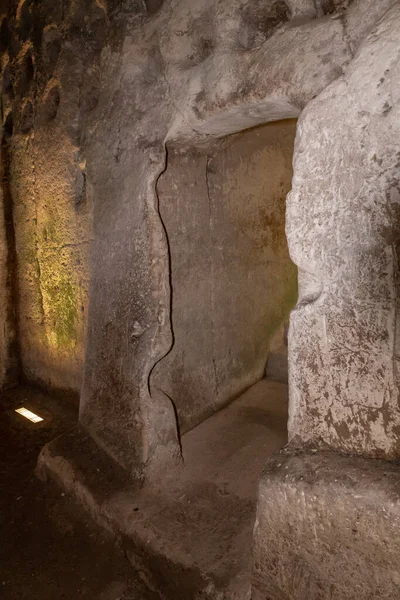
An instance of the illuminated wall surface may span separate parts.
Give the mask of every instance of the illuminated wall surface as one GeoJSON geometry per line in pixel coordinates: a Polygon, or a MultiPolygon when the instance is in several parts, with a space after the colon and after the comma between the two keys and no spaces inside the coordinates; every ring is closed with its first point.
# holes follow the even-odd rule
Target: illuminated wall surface
{"type": "Polygon", "coordinates": [[[68,139],[61,148],[56,142],[58,138],[57,123],[53,123],[49,129],[38,132],[29,148],[25,148],[25,139],[17,142],[14,149],[13,190],[18,260],[20,350],[23,370],[29,378],[42,381],[51,386],[76,389],[80,386],[88,301],[89,258],[91,234],[91,212],[85,198],[77,200],[76,180],[79,173],[75,157],[77,150],[68,139]]]}
{"type": "MultiPolygon", "coordinates": [[[[52,387],[79,390],[81,383],[88,304],[89,261],[92,235],[92,205],[87,188],[82,133],[85,117],[93,107],[93,82],[91,67],[99,55],[99,48],[92,36],[90,44],[85,36],[91,36],[92,23],[104,20],[104,10],[85,2],[66,6],[63,13],[61,3],[43,2],[38,5],[27,1],[10,10],[7,18],[0,15],[1,30],[0,53],[1,61],[3,120],[10,162],[9,166],[2,165],[8,179],[12,202],[17,269],[15,274],[17,293],[10,303],[18,310],[18,351],[22,371],[26,377],[52,387]],[[86,22],[86,32],[74,28],[78,22],[86,22]]],[[[7,264],[9,259],[5,230],[0,219],[0,314],[0,320],[7,323],[6,315],[11,299],[6,297],[7,264]]],[[[0,335],[0,382],[4,377],[10,333],[2,327],[0,335]]]]}

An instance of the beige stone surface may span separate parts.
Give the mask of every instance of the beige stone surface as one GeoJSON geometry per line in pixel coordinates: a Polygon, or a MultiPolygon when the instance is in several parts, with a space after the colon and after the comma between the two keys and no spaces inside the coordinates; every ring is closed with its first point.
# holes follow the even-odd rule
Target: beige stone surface
{"type": "MultiPolygon", "coordinates": [[[[42,466],[80,499],[105,526],[141,537],[134,559],[141,558],[152,539],[151,556],[170,557],[161,561],[176,600],[174,564],[197,567],[202,561],[190,551],[202,547],[201,558],[223,588],[225,571],[251,555],[234,530],[246,478],[254,493],[255,467],[265,451],[286,438],[274,435],[262,396],[237,413],[234,404],[212,416],[212,439],[203,435],[208,423],[188,431],[263,374],[269,348],[282,350],[282,328],[292,300],[293,277],[282,230],[284,197],[290,186],[294,124],[280,121],[299,118],[295,143],[293,189],[287,202],[287,236],[292,260],[299,268],[299,300],[291,316],[289,339],[290,396],[289,431],[291,445],[312,446],[304,461],[294,456],[261,479],[255,535],[254,596],[263,599],[376,598],[381,592],[392,600],[398,597],[397,474],[395,466],[359,458],[323,459],[325,445],[348,454],[398,459],[400,432],[398,364],[400,117],[400,4],[398,0],[148,0],[51,2],[22,2],[8,5],[8,24],[1,16],[2,117],[12,112],[14,123],[10,166],[18,262],[18,305],[22,367],[26,376],[54,387],[82,388],[79,431],[64,437],[42,453],[42,466]],[[181,454],[194,460],[192,496],[184,485],[172,502],[160,502],[160,484],[177,484],[185,472],[181,454]],[[116,493],[118,479],[130,488],[123,504],[116,493]],[[209,475],[218,481],[211,494],[201,492],[209,475]],[[234,414],[235,430],[223,426],[226,413],[234,414]],[[215,462],[229,467],[229,481],[223,472],[215,462]],[[137,511],[133,505],[141,497],[144,503],[137,511]]],[[[251,541],[251,513],[246,510],[246,540],[251,541]]],[[[190,582],[214,599],[214,589],[200,585],[190,582]]],[[[0,261],[0,284],[5,275],[3,250],[0,261]]],[[[0,331],[5,331],[5,313],[0,313],[0,331]]]]}
{"type": "Polygon", "coordinates": [[[400,416],[398,398],[398,324],[399,272],[398,268],[400,149],[400,39],[398,35],[400,24],[400,6],[397,2],[365,40],[344,76],[330,86],[307,106],[299,123],[294,165],[293,189],[288,200],[287,231],[291,256],[299,268],[299,304],[292,314],[289,345],[290,375],[290,408],[289,433],[293,440],[314,443],[321,440],[336,448],[361,454],[393,457],[399,454],[400,416]]]}
{"type": "MultiPolygon", "coordinates": [[[[48,385],[80,389],[86,326],[88,331],[80,420],[101,446],[121,464],[140,474],[163,456],[179,454],[175,413],[170,399],[150,381],[155,368],[171,350],[173,343],[173,293],[169,271],[170,251],[157,196],[158,179],[169,166],[168,148],[203,151],[218,139],[267,122],[298,117],[307,108],[295,154],[298,166],[311,151],[340,196],[347,175],[335,176],[318,144],[328,143],[325,122],[318,112],[326,97],[318,95],[337,79],[337,101],[326,99],[326,121],[340,120],[342,130],[330,141],[334,152],[346,138],[358,178],[364,168],[358,146],[360,122],[367,123],[368,99],[356,120],[353,104],[347,99],[350,74],[359,68],[366,83],[378,74],[360,61],[360,44],[395,1],[262,1],[168,0],[163,3],[130,2],[105,4],[86,0],[63,7],[46,0],[41,4],[22,3],[9,7],[8,23],[2,19],[1,59],[4,115],[12,109],[15,127],[12,166],[12,184],[15,196],[17,245],[19,255],[21,354],[25,374],[48,385]],[[302,155],[303,130],[314,109],[318,129],[302,155]]],[[[336,376],[328,364],[333,421],[323,438],[350,451],[395,453],[395,420],[381,416],[394,414],[395,400],[391,391],[387,412],[371,370],[359,383],[352,375],[350,388],[340,374],[340,402],[332,397],[336,376]],[[364,401],[369,384],[373,389],[375,411],[367,434],[362,434],[363,419],[356,415],[354,429],[356,444],[347,445],[347,428],[341,427],[344,403],[347,407],[343,423],[350,420],[353,403],[370,408],[364,401]]],[[[309,397],[306,386],[295,383],[301,394],[292,396],[291,432],[305,440],[314,424],[320,433],[319,418],[299,416],[309,397]]],[[[307,330],[299,347],[292,347],[292,363],[300,373],[304,352],[312,354],[315,340],[307,330]]],[[[383,340],[374,348],[388,389],[390,342],[383,340]]],[[[363,331],[376,330],[378,320],[392,314],[380,305],[379,314],[359,323],[363,331]]],[[[324,278],[343,277],[343,269],[323,259],[324,278]]],[[[293,257],[303,271],[303,259],[297,255],[294,227],[290,233],[293,257]]],[[[380,28],[376,45],[383,48],[392,34],[380,28]]],[[[329,221],[320,244],[327,244],[334,229],[329,221]]],[[[349,367],[341,341],[337,363],[349,367]]],[[[370,89],[355,86],[354,103],[360,91],[370,100],[370,89]]],[[[319,179],[312,164],[306,172],[319,179]]],[[[319,229],[309,245],[315,247],[319,229]]],[[[321,387],[316,386],[313,393],[321,395],[321,387]]],[[[394,107],[386,123],[396,115],[394,107]]],[[[226,388],[225,398],[235,392],[226,388]]],[[[353,266],[356,278],[360,264],[353,266]]]]}
{"type": "Polygon", "coordinates": [[[171,295],[168,240],[159,212],[159,200],[156,193],[157,180],[168,167],[168,145],[188,150],[192,147],[267,121],[298,116],[308,101],[342,73],[352,57],[348,44],[341,14],[314,19],[308,12],[298,19],[279,3],[268,2],[245,6],[243,2],[221,3],[166,2],[153,17],[127,19],[125,26],[133,34],[117,41],[103,52],[101,62],[102,92],[91,122],[87,144],[88,179],[93,185],[95,199],[93,264],[85,372],[81,405],[81,422],[102,447],[124,466],[130,465],[136,474],[151,471],[151,465],[163,463],[164,458],[178,454],[176,422],[173,405],[167,395],[151,384],[150,377],[157,364],[170,352],[173,342],[171,327],[171,295]],[[249,42],[237,39],[239,32],[249,34],[249,42]]]}

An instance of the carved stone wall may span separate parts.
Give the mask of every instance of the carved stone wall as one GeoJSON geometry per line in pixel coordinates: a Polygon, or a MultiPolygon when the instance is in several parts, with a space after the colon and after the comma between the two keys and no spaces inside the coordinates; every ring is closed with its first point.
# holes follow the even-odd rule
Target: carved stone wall
{"type": "Polygon", "coordinates": [[[45,2],[36,3],[26,0],[18,5],[10,3],[9,9],[1,18],[2,107],[4,134],[8,136],[9,162],[7,176],[11,196],[15,236],[16,263],[14,270],[17,292],[11,303],[18,314],[18,349],[22,371],[25,377],[52,387],[79,390],[81,385],[88,304],[89,261],[92,236],[92,197],[86,179],[86,165],[84,147],[84,125],[87,115],[96,105],[97,59],[105,39],[105,11],[93,2],[76,4],[45,2]]]}
{"type": "Polygon", "coordinates": [[[294,189],[287,220],[291,254],[301,271],[301,299],[292,321],[289,354],[291,373],[291,438],[303,441],[322,440],[343,450],[392,456],[397,453],[395,346],[395,265],[393,235],[380,216],[396,205],[395,165],[390,163],[395,143],[390,141],[395,125],[396,88],[387,89],[388,73],[396,67],[380,58],[379,67],[360,64],[359,46],[368,35],[376,35],[376,56],[382,39],[392,40],[390,31],[382,27],[369,34],[396,0],[313,1],[309,0],[217,2],[213,0],[109,3],[89,2],[25,2],[4,7],[1,23],[2,112],[4,127],[12,116],[10,183],[13,200],[19,288],[19,341],[23,373],[48,385],[80,389],[87,322],[87,344],[81,403],[81,422],[101,447],[125,467],[141,475],[161,461],[179,454],[175,413],[167,392],[152,379],[173,346],[174,321],[168,238],[157,191],[168,176],[168,148],[183,152],[219,146],[220,138],[272,121],[299,117],[305,108],[295,149],[294,189]],[[351,86],[359,71],[376,88],[351,86]],[[367,244],[346,233],[351,227],[365,233],[367,244]]]}

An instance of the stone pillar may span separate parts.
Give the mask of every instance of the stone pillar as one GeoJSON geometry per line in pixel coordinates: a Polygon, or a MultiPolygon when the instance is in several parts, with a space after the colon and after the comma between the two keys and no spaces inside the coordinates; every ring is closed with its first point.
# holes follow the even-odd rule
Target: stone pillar
{"type": "Polygon", "coordinates": [[[160,392],[150,390],[150,377],[153,367],[171,348],[169,266],[168,244],[158,209],[157,182],[166,165],[165,135],[167,118],[165,81],[160,75],[162,67],[153,46],[143,51],[143,40],[138,39],[136,44],[128,40],[122,49],[117,64],[104,65],[105,79],[102,102],[93,118],[95,133],[90,135],[87,146],[89,185],[93,186],[94,206],[94,243],[93,247],[86,360],[80,410],[80,423],[91,435],[100,447],[120,465],[140,478],[154,466],[161,468],[179,455],[175,414],[171,401],[160,392]],[[140,52],[143,61],[132,69],[140,52]]]}
{"type": "Polygon", "coordinates": [[[289,433],[291,447],[267,465],[261,479],[255,530],[253,600],[316,600],[322,598],[354,600],[383,597],[394,600],[400,596],[400,580],[397,573],[400,551],[398,544],[400,504],[398,469],[389,463],[360,457],[398,459],[400,448],[400,420],[398,382],[399,338],[398,332],[400,199],[400,6],[398,1],[366,38],[344,76],[333,83],[308,105],[299,121],[295,150],[293,187],[287,206],[287,234],[291,256],[299,269],[299,301],[291,317],[289,340],[290,402],[289,433]]]}
{"type": "Polygon", "coordinates": [[[162,225],[157,216],[156,180],[162,169],[163,157],[159,146],[153,160],[151,150],[130,155],[128,168],[132,170],[132,175],[126,173],[122,189],[115,180],[98,187],[94,216],[95,235],[90,296],[88,334],[84,381],[81,400],[80,421],[100,446],[123,467],[139,475],[160,442],[168,455],[168,442],[174,442],[175,418],[172,405],[168,399],[150,396],[149,381],[152,368],[170,347],[168,269],[164,263],[168,258],[162,225]]]}
{"type": "Polygon", "coordinates": [[[316,444],[323,442],[337,449],[368,456],[396,457],[399,453],[400,412],[398,402],[398,346],[397,333],[399,222],[400,188],[400,144],[399,140],[400,86],[398,82],[399,66],[395,59],[400,47],[394,28],[400,22],[399,9],[397,5],[366,41],[344,77],[331,85],[307,108],[300,122],[295,152],[293,188],[288,200],[287,217],[287,235],[292,258],[299,268],[299,302],[292,314],[290,332],[290,405],[289,438],[294,441],[316,444]]]}

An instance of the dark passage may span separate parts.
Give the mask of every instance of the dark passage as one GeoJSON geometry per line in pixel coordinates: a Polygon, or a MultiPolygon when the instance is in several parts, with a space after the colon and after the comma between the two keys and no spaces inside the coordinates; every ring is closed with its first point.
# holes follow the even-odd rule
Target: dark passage
{"type": "Polygon", "coordinates": [[[158,596],[149,593],[138,579],[124,555],[123,549],[101,533],[92,523],[78,519],[78,512],[62,493],[48,482],[44,484],[34,477],[34,471],[38,454],[44,444],[73,426],[77,419],[77,408],[65,399],[51,397],[31,388],[20,387],[0,394],[0,597],[5,600],[158,600],[158,596]],[[43,422],[35,424],[15,413],[15,409],[24,406],[44,418],[43,422]]]}
{"type": "Polygon", "coordinates": [[[5,294],[6,314],[5,327],[7,331],[3,333],[8,347],[5,353],[6,360],[4,378],[4,385],[9,388],[18,382],[20,373],[17,312],[18,308],[17,263],[17,258],[13,212],[13,205],[10,184],[10,141],[13,130],[13,124],[11,112],[8,114],[3,130],[3,134],[1,142],[1,192],[3,200],[4,221],[7,250],[7,259],[6,287],[5,294]]]}

